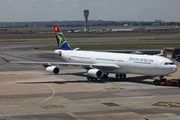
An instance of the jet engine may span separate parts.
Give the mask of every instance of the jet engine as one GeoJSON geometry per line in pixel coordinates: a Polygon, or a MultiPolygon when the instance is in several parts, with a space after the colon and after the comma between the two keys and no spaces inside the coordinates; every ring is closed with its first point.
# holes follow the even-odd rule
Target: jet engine
{"type": "Polygon", "coordinates": [[[97,78],[102,76],[102,72],[98,69],[91,69],[87,71],[87,75],[89,75],[89,76],[97,78]]]}
{"type": "Polygon", "coordinates": [[[56,74],[58,74],[60,70],[59,69],[58,67],[54,66],[49,66],[45,68],[45,71],[48,72],[56,74]]]}

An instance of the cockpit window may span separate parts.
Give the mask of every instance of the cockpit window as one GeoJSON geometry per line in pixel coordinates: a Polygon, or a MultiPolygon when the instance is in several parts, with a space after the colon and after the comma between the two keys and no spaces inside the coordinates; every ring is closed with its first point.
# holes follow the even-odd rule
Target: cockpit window
{"type": "Polygon", "coordinates": [[[163,65],[174,65],[174,62],[169,62],[171,63],[167,62],[163,65]]]}

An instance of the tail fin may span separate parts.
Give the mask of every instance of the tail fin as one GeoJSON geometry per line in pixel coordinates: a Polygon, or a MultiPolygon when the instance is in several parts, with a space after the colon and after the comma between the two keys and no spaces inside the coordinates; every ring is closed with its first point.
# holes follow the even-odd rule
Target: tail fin
{"type": "Polygon", "coordinates": [[[164,50],[162,48],[160,54],[163,55],[164,55],[164,50]]]}
{"type": "Polygon", "coordinates": [[[3,60],[7,62],[11,62],[10,61],[2,57],[3,60]]]}
{"type": "Polygon", "coordinates": [[[158,56],[163,56],[165,54],[163,48],[159,54],[155,54],[158,56]]]}
{"type": "Polygon", "coordinates": [[[66,50],[72,50],[72,49],[68,44],[65,38],[58,25],[54,25],[54,29],[57,41],[57,42],[59,49],[66,50]]]}

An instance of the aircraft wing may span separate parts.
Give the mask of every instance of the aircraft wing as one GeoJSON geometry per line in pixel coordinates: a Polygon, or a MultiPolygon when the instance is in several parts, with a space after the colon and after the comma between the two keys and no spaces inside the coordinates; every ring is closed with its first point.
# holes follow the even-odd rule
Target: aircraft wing
{"type": "Polygon", "coordinates": [[[63,62],[33,62],[29,61],[31,62],[21,61],[10,61],[2,57],[3,60],[10,63],[19,64],[38,64],[43,66],[47,65],[50,66],[48,65],[53,65],[68,66],[79,66],[85,68],[90,68],[105,69],[109,69],[107,70],[112,69],[117,69],[121,68],[117,65],[113,64],[96,64],[82,63],[77,63],[63,62]]]}

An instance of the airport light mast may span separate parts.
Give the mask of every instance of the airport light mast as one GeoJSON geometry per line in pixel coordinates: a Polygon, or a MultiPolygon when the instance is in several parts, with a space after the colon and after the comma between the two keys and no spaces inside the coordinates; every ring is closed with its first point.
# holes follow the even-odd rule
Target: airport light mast
{"type": "Polygon", "coordinates": [[[84,31],[87,32],[88,30],[88,22],[89,10],[85,9],[87,10],[84,10],[85,23],[85,26],[84,31]]]}

